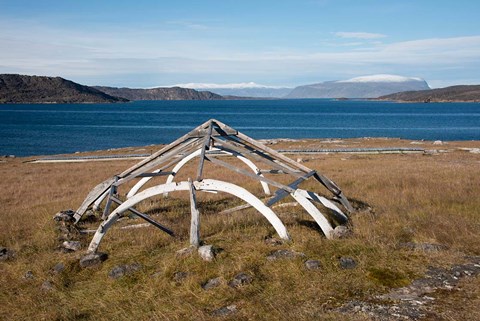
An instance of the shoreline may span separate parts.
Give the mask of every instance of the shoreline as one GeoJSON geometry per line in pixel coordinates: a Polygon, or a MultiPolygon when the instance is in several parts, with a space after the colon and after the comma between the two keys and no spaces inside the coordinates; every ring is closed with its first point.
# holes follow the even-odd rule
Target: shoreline
{"type": "MultiPolygon", "coordinates": [[[[374,149],[378,149],[378,152],[404,153],[409,151],[416,152],[421,152],[420,149],[429,152],[435,150],[441,151],[447,149],[476,149],[480,148],[480,140],[443,141],[419,140],[414,140],[398,138],[382,137],[364,137],[360,138],[316,138],[294,139],[285,138],[265,139],[259,139],[260,142],[281,152],[287,154],[316,154],[353,153],[361,154],[355,149],[368,149],[364,152],[377,153],[374,149]]],[[[102,149],[90,151],[80,151],[69,153],[47,154],[40,154],[23,156],[10,154],[0,155],[0,159],[4,161],[11,159],[23,159],[23,162],[32,162],[38,159],[60,158],[68,158],[77,159],[77,161],[87,161],[82,159],[92,158],[91,160],[101,161],[113,159],[119,160],[124,159],[140,159],[152,153],[166,145],[167,144],[153,144],[155,145],[121,147],[117,148],[102,149]]]]}

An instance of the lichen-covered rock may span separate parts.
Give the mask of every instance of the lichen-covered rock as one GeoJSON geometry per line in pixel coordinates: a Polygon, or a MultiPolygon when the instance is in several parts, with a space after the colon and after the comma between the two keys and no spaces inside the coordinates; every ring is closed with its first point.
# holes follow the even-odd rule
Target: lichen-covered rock
{"type": "Polygon", "coordinates": [[[304,263],[306,268],[310,270],[314,270],[321,269],[321,264],[319,260],[308,260],[304,263]]]}
{"type": "Polygon", "coordinates": [[[187,278],[189,274],[186,272],[182,271],[178,271],[173,274],[173,280],[176,282],[180,282],[187,278]]]}
{"type": "Polygon", "coordinates": [[[62,248],[68,251],[77,251],[81,249],[82,245],[80,241],[64,241],[62,244],[62,248]]]}
{"type": "Polygon", "coordinates": [[[217,317],[230,315],[236,312],[237,312],[237,306],[235,305],[228,305],[230,306],[225,306],[215,310],[212,312],[212,316],[216,316],[217,317]]]}
{"type": "Polygon", "coordinates": [[[198,248],[198,252],[201,258],[206,261],[212,261],[215,257],[215,253],[212,245],[203,245],[198,248]]]}
{"type": "Polygon", "coordinates": [[[331,236],[335,239],[342,239],[348,237],[352,234],[351,230],[345,226],[339,225],[338,227],[337,225],[331,233],[331,236]]]}
{"type": "Polygon", "coordinates": [[[65,269],[65,265],[61,262],[57,263],[52,269],[51,272],[54,274],[58,274],[62,273],[65,269]]]}
{"type": "Polygon", "coordinates": [[[304,253],[300,252],[292,251],[294,250],[280,249],[282,250],[277,250],[271,253],[267,256],[267,260],[274,261],[272,260],[283,259],[293,259],[299,257],[303,257],[307,256],[304,253]]]}
{"type": "Polygon", "coordinates": [[[340,257],[339,260],[340,267],[343,269],[354,269],[357,265],[356,261],[353,258],[349,257],[340,257]]]}
{"type": "Polygon", "coordinates": [[[54,288],[53,284],[48,280],[47,280],[43,282],[41,286],[41,290],[45,291],[46,292],[53,290],[54,288]]]}
{"type": "Polygon", "coordinates": [[[15,256],[15,251],[12,250],[4,247],[0,247],[0,261],[5,261],[13,259],[15,256]]]}
{"type": "Polygon", "coordinates": [[[142,265],[138,263],[131,263],[133,264],[120,265],[113,268],[108,274],[109,277],[113,279],[117,279],[124,276],[133,274],[134,273],[142,268],[142,265]]]}
{"type": "Polygon", "coordinates": [[[31,270],[27,270],[29,271],[26,271],[23,277],[23,279],[28,280],[33,280],[35,277],[32,271],[31,270]]]}
{"type": "Polygon", "coordinates": [[[55,214],[53,218],[55,221],[60,222],[74,222],[75,220],[73,216],[75,213],[73,210],[69,209],[70,210],[61,211],[55,214]]]}
{"type": "Polygon", "coordinates": [[[265,238],[264,243],[268,245],[274,246],[278,246],[283,244],[283,241],[279,239],[271,237],[267,237],[269,238],[265,238]]]}
{"type": "Polygon", "coordinates": [[[80,265],[83,269],[84,268],[95,266],[100,264],[108,258],[108,254],[99,252],[95,252],[97,253],[90,253],[86,255],[80,259],[80,265]]]}
{"type": "Polygon", "coordinates": [[[253,277],[250,275],[244,272],[242,272],[238,274],[227,284],[231,287],[234,288],[251,283],[253,281],[253,277]]]}
{"type": "Polygon", "coordinates": [[[218,277],[211,279],[206,282],[203,285],[202,283],[202,288],[205,290],[207,290],[220,286],[222,282],[222,278],[221,277],[218,277]]]}

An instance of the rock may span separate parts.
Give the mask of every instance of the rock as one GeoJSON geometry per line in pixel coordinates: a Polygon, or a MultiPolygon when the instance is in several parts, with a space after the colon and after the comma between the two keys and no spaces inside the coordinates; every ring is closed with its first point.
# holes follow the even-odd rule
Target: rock
{"type": "Polygon", "coordinates": [[[336,239],[342,239],[348,237],[352,234],[351,230],[345,226],[339,225],[338,227],[337,225],[331,233],[331,236],[336,239]]]}
{"type": "Polygon", "coordinates": [[[267,238],[264,240],[265,244],[269,245],[274,246],[282,245],[283,243],[283,241],[276,238],[272,238],[274,237],[270,238],[267,238]]]}
{"type": "Polygon", "coordinates": [[[198,248],[198,252],[201,258],[206,261],[211,261],[215,258],[215,254],[212,245],[203,245],[198,248]]]}
{"type": "Polygon", "coordinates": [[[45,291],[45,292],[53,290],[54,288],[53,284],[48,280],[47,280],[43,282],[41,286],[41,290],[45,291]]]}
{"type": "Polygon", "coordinates": [[[433,267],[429,267],[424,277],[413,281],[410,285],[400,288],[391,289],[388,293],[369,298],[365,301],[351,301],[336,310],[342,313],[360,313],[368,315],[374,320],[419,320],[429,315],[432,320],[442,318],[435,318],[434,312],[429,306],[436,298],[428,294],[440,291],[451,291],[457,287],[462,277],[474,277],[480,275],[480,257],[464,257],[471,262],[463,264],[455,265],[449,269],[433,267]]]}
{"type": "Polygon", "coordinates": [[[228,305],[230,306],[225,306],[213,311],[212,314],[212,316],[217,316],[215,317],[224,316],[230,315],[236,312],[237,312],[237,306],[235,305],[228,305]]]}
{"type": "Polygon", "coordinates": [[[177,282],[180,282],[187,278],[189,274],[186,272],[180,271],[178,271],[173,274],[173,280],[177,282]]]}
{"type": "Polygon", "coordinates": [[[228,284],[230,287],[235,288],[251,283],[253,281],[253,277],[250,275],[244,272],[240,272],[242,273],[237,274],[228,284]]]}
{"type": "Polygon", "coordinates": [[[13,259],[15,256],[15,251],[12,250],[4,247],[0,247],[0,261],[5,261],[13,259]]]}
{"type": "Polygon", "coordinates": [[[99,252],[95,252],[97,253],[90,253],[86,255],[80,259],[80,265],[83,269],[84,268],[95,266],[100,264],[108,258],[108,254],[99,252]]]}
{"type": "Polygon", "coordinates": [[[306,269],[312,270],[321,269],[321,265],[320,261],[316,260],[308,260],[304,262],[306,269]]]}
{"type": "Polygon", "coordinates": [[[274,261],[272,260],[283,259],[293,259],[299,257],[305,257],[305,254],[301,252],[297,252],[292,250],[281,249],[283,250],[278,250],[273,252],[269,255],[267,256],[267,260],[274,261]]]}
{"type": "Polygon", "coordinates": [[[60,222],[74,222],[75,220],[73,216],[75,213],[73,210],[69,209],[70,210],[61,211],[55,214],[53,218],[55,221],[60,222]]]}
{"type": "Polygon", "coordinates": [[[65,270],[65,265],[61,262],[57,263],[52,269],[51,272],[55,274],[59,274],[65,270]]]}
{"type": "Polygon", "coordinates": [[[412,250],[418,250],[428,252],[435,252],[443,250],[446,250],[448,247],[444,245],[440,244],[428,243],[421,243],[407,242],[403,242],[398,244],[398,248],[400,248],[412,250]]]}
{"type": "Polygon", "coordinates": [[[220,286],[222,282],[222,278],[221,277],[217,277],[209,280],[201,286],[204,290],[208,290],[220,286]]]}
{"type": "Polygon", "coordinates": [[[81,249],[82,245],[80,241],[65,241],[62,243],[62,247],[67,250],[70,251],[77,251],[81,249]]]}
{"type": "Polygon", "coordinates": [[[186,257],[192,254],[196,249],[194,246],[189,246],[189,247],[181,249],[176,252],[176,256],[179,257],[186,257]]]}
{"type": "Polygon", "coordinates": [[[352,258],[348,257],[340,257],[339,260],[340,267],[343,269],[352,269],[356,267],[357,265],[356,261],[352,258]]]}
{"type": "Polygon", "coordinates": [[[443,142],[441,140],[437,140],[433,142],[433,145],[443,145],[443,142]]]}
{"type": "Polygon", "coordinates": [[[131,264],[115,266],[108,274],[109,277],[113,279],[117,279],[124,276],[133,274],[134,273],[142,268],[142,265],[138,263],[133,263],[131,264]]]}
{"type": "Polygon", "coordinates": [[[27,270],[29,271],[26,271],[23,277],[23,279],[28,280],[33,280],[35,277],[32,271],[31,270],[27,270]]]}

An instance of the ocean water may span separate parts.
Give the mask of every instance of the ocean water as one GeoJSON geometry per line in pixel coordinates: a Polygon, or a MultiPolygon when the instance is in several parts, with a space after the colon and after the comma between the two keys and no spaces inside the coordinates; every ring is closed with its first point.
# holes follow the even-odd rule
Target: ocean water
{"type": "Polygon", "coordinates": [[[211,118],[217,119],[256,139],[267,138],[342,138],[365,137],[392,137],[416,140],[480,140],[480,103],[422,103],[414,104],[368,101],[342,101],[314,99],[310,100],[255,100],[233,101],[143,101],[121,104],[10,104],[0,105],[0,155],[15,155],[20,156],[57,154],[132,146],[140,146],[170,142],[211,118]]]}

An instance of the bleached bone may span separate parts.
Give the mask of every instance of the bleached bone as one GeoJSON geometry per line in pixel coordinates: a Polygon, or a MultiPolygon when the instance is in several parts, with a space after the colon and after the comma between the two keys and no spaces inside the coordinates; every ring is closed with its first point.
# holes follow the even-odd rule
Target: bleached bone
{"type": "MultiPolygon", "coordinates": [[[[268,220],[282,239],[289,240],[290,238],[285,226],[272,210],[264,205],[258,198],[243,188],[230,183],[212,179],[204,179],[200,182],[193,182],[195,189],[199,191],[206,190],[210,190],[228,193],[237,197],[252,205],[255,208],[268,220]]],[[[149,188],[133,196],[117,207],[99,227],[90,244],[88,250],[90,252],[95,252],[108,229],[121,217],[122,213],[143,200],[165,193],[176,191],[188,191],[190,187],[188,182],[182,181],[182,182],[163,184],[149,188]]]]}
{"type": "Polygon", "coordinates": [[[333,230],[331,225],[322,213],[300,192],[297,190],[293,193],[291,193],[292,197],[310,214],[319,226],[324,233],[329,240],[332,236],[331,234],[333,230]]]}
{"type": "MultiPolygon", "coordinates": [[[[240,154],[232,151],[226,151],[222,149],[218,148],[212,148],[208,151],[219,151],[224,154],[234,156],[244,163],[256,174],[263,177],[258,168],[254,163],[240,154]]],[[[173,182],[174,178],[181,168],[194,158],[200,156],[202,150],[196,150],[196,151],[183,158],[172,170],[172,174],[169,175],[166,182],[167,184],[173,182]]],[[[136,194],[152,177],[143,177],[140,181],[136,183],[128,193],[126,198],[129,198],[136,194]]],[[[264,191],[265,195],[270,195],[270,190],[268,184],[262,181],[261,180],[261,184],[264,191]]],[[[159,173],[159,169],[152,172],[155,173],[159,173]]],[[[163,195],[167,197],[167,192],[163,195]]]]}

